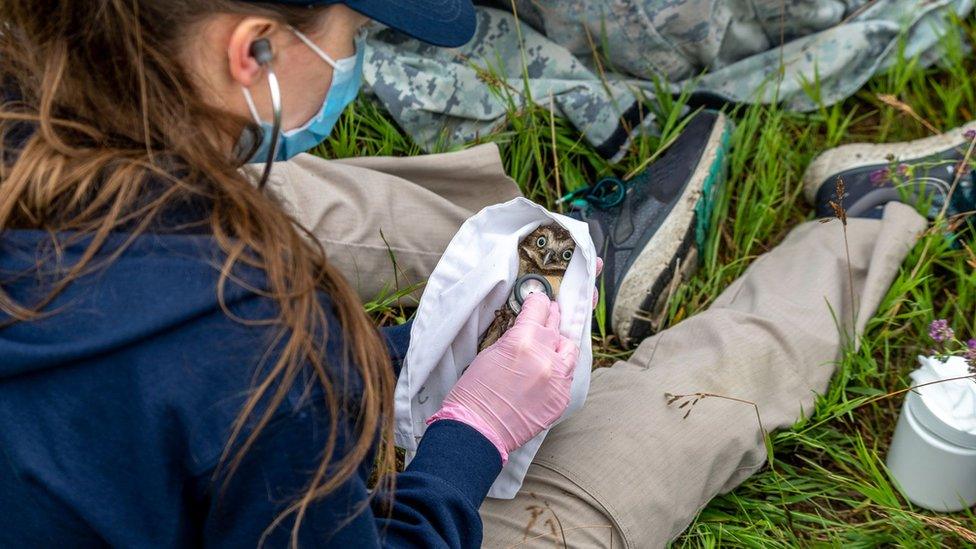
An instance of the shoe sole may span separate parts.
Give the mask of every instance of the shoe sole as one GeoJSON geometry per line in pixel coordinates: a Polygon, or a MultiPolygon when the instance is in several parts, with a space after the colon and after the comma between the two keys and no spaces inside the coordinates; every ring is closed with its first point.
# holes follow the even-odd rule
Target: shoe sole
{"type": "Polygon", "coordinates": [[[889,156],[901,162],[909,162],[927,157],[966,143],[967,139],[962,135],[969,130],[976,130],[976,120],[942,134],[905,142],[882,144],[859,143],[840,146],[820,154],[813,160],[804,173],[802,180],[804,195],[809,204],[814,204],[820,187],[831,177],[850,170],[877,165],[886,165],[890,163],[889,156]]]}
{"type": "Polygon", "coordinates": [[[714,193],[721,184],[726,143],[731,131],[731,125],[725,114],[719,113],[708,140],[689,183],[661,226],[630,265],[620,285],[614,302],[611,324],[622,345],[629,346],[660,327],[660,318],[671,292],[666,291],[692,276],[697,261],[690,262],[685,259],[694,248],[698,205],[706,192],[714,193]]]}

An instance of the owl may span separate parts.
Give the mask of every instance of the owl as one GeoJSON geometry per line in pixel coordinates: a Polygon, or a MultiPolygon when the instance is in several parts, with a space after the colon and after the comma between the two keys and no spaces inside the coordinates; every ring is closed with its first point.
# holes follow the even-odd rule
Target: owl
{"type": "MultiPolygon", "coordinates": [[[[518,246],[519,264],[517,278],[532,274],[542,276],[552,288],[552,297],[556,298],[563,277],[575,250],[575,243],[568,231],[557,224],[541,225],[521,240],[518,246]]],[[[478,348],[479,352],[492,344],[513,325],[518,312],[514,307],[518,306],[513,298],[509,298],[495,313],[495,317],[481,338],[478,348]]]]}

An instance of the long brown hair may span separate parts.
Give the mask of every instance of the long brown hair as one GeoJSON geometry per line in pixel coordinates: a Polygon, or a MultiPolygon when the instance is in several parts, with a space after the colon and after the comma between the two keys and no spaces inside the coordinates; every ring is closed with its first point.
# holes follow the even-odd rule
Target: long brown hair
{"type": "Polygon", "coordinates": [[[224,254],[217,296],[229,316],[222,294],[238,264],[263,269],[268,288],[261,291],[277,303],[278,315],[265,322],[275,327],[275,354],[269,359],[267,376],[257,381],[232,430],[221,468],[229,479],[287,395],[311,371],[326,400],[333,425],[318,468],[311,477],[306,490],[272,525],[294,514],[293,545],[308,505],[342,485],[369,456],[379,433],[378,467],[388,488],[393,479],[392,414],[393,377],[386,349],[351,288],[327,261],[321,246],[239,172],[242,159],[227,151],[227,145],[247,130],[256,131],[251,122],[204,103],[187,69],[179,61],[180,44],[194,24],[215,13],[261,14],[302,29],[312,24],[317,13],[306,8],[216,0],[70,0],[3,0],[0,4],[0,70],[3,90],[13,90],[19,97],[0,106],[0,133],[4,147],[0,169],[0,231],[29,228],[86,239],[85,254],[58,279],[49,294],[36,303],[17,303],[0,285],[0,309],[16,322],[28,322],[50,312],[44,308],[75,279],[105,263],[96,261],[109,236],[123,231],[134,236],[151,229],[166,209],[176,204],[203,200],[209,205],[204,223],[224,254]],[[336,446],[340,399],[323,357],[328,319],[317,292],[327,293],[344,337],[346,359],[357,368],[362,381],[361,399],[354,406],[355,441],[339,455],[336,446]],[[32,130],[15,152],[5,149],[25,126],[32,130]]]}

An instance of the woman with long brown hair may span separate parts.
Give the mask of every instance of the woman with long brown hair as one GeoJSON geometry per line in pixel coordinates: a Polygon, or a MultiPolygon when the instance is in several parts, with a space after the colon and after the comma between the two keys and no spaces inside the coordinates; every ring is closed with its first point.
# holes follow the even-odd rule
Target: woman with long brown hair
{"type": "MultiPolygon", "coordinates": [[[[566,408],[578,348],[559,333],[559,308],[541,296],[528,297],[513,327],[472,361],[433,416],[410,465],[395,474],[392,441],[394,371],[410,337],[402,330],[376,331],[356,295],[378,289],[387,223],[402,224],[399,233],[386,232],[407,271],[423,279],[467,214],[516,194],[492,145],[434,157],[329,162],[301,153],[323,140],[358,90],[363,52],[359,28],[370,18],[437,46],[459,45],[476,27],[470,0],[72,0],[5,0],[0,3],[0,160],[0,546],[386,545],[447,547],[489,545],[659,546],[678,535],[712,496],[735,486],[765,462],[764,429],[787,426],[812,409],[816,393],[825,391],[841,346],[865,328],[925,221],[909,207],[886,199],[868,218],[801,225],[714,300],[711,308],[641,342],[631,357],[594,372],[585,407],[548,432],[514,500],[484,499],[509,453],[554,423],[566,408]]],[[[616,205],[581,210],[608,262],[602,284],[618,338],[635,342],[645,335],[659,296],[685,270],[678,254],[692,249],[706,191],[718,184],[731,126],[719,112],[698,113],[616,205]]]]}
{"type": "Polygon", "coordinates": [[[321,142],[358,90],[363,50],[358,32],[369,16],[442,46],[462,43],[473,33],[473,10],[468,0],[249,2],[229,0],[101,0],[62,2],[15,0],[0,5],[0,51],[4,92],[0,224],[3,234],[0,318],[3,322],[0,367],[2,441],[0,545],[105,544],[124,546],[248,545],[293,543],[471,545],[480,541],[479,506],[508,453],[552,423],[565,408],[577,347],[558,334],[558,308],[542,298],[529,301],[509,336],[479,356],[431,426],[411,467],[395,476],[391,429],[394,374],[386,346],[349,285],[329,262],[323,250],[264,190],[268,171],[256,186],[239,170],[248,160],[263,164],[293,156],[321,142]],[[366,481],[375,464],[377,487],[370,492],[366,481]]]}

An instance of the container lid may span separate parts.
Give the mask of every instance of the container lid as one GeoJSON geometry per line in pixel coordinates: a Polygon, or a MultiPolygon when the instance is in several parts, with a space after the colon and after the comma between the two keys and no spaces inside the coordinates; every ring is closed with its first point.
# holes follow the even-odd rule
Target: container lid
{"type": "Polygon", "coordinates": [[[976,435],[956,428],[946,423],[931,411],[920,394],[916,390],[908,391],[907,403],[915,417],[923,426],[942,439],[962,447],[970,449],[976,449],[976,435]]]}

